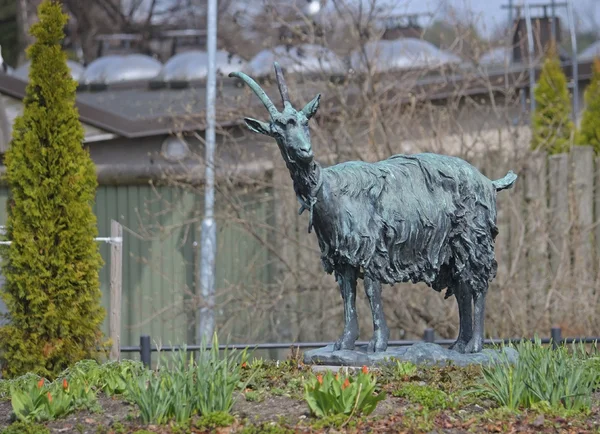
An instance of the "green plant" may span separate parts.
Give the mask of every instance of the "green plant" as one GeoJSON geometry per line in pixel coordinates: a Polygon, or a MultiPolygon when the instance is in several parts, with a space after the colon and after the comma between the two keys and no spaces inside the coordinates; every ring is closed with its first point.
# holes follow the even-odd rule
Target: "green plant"
{"type": "Polygon", "coordinates": [[[23,114],[14,121],[12,140],[4,159],[10,194],[5,234],[12,244],[2,247],[4,284],[0,293],[8,311],[9,322],[0,328],[0,353],[2,357],[3,377],[8,378],[31,372],[53,379],[62,371],[79,360],[96,357],[98,346],[104,347],[101,328],[105,313],[101,305],[99,273],[102,263],[98,246],[94,239],[97,234],[96,218],[92,209],[97,183],[95,166],[83,144],[84,134],[75,105],[76,83],[71,77],[61,45],[67,18],[57,1],[43,0],[38,9],[39,21],[30,28],[36,40],[27,50],[31,60],[23,114]]]}
{"type": "Polygon", "coordinates": [[[417,373],[417,366],[410,362],[401,361],[397,360],[395,366],[396,375],[401,378],[406,377],[411,377],[417,373]]]}
{"type": "Polygon", "coordinates": [[[276,395],[283,395],[291,397],[301,399],[303,394],[303,390],[302,369],[292,361],[287,360],[280,362],[255,360],[249,363],[242,364],[241,375],[241,381],[246,383],[246,387],[254,391],[262,396],[267,390],[276,395]]]}
{"type": "MultiPolygon", "coordinates": [[[[248,356],[246,350],[240,351],[226,349],[220,354],[217,335],[214,334],[211,349],[207,349],[205,343],[202,343],[196,366],[196,380],[194,394],[197,399],[197,403],[200,414],[206,414],[218,412],[230,412],[234,402],[233,395],[235,388],[239,386],[242,378],[241,371],[241,365],[246,362],[248,356]]],[[[244,383],[241,388],[246,388],[244,383]]],[[[246,381],[251,381],[251,377],[246,381]]]]}
{"type": "Polygon", "coordinates": [[[126,433],[126,429],[124,425],[121,423],[117,421],[115,421],[112,425],[112,427],[111,428],[114,433],[115,434],[124,434],[126,433]]]}
{"type": "Polygon", "coordinates": [[[420,409],[409,408],[404,413],[404,423],[411,431],[422,432],[430,432],[434,429],[435,423],[435,418],[439,412],[428,407],[424,407],[420,409]]]}
{"type": "Polygon", "coordinates": [[[241,366],[246,360],[246,352],[223,351],[222,356],[218,346],[218,339],[215,333],[211,350],[203,343],[196,360],[185,350],[172,354],[170,362],[157,373],[146,371],[138,375],[137,379],[128,384],[127,396],[139,407],[141,422],[163,424],[173,419],[178,423],[185,423],[195,414],[203,415],[218,412],[229,413],[233,404],[233,391],[239,386],[245,387],[241,381],[241,366]]]}
{"type": "Polygon", "coordinates": [[[268,423],[264,423],[256,425],[248,425],[244,426],[240,432],[240,434],[294,434],[296,431],[286,427],[280,425],[268,423]]]}
{"type": "Polygon", "coordinates": [[[19,420],[24,422],[41,421],[48,419],[47,406],[48,399],[46,393],[48,393],[44,386],[44,379],[34,384],[29,384],[25,390],[15,388],[14,385],[11,389],[11,403],[14,415],[19,420]]]}
{"type": "Polygon", "coordinates": [[[28,384],[17,387],[13,385],[11,389],[11,401],[13,412],[18,420],[29,422],[33,421],[37,422],[47,420],[53,420],[64,416],[77,409],[85,408],[90,409],[96,404],[96,395],[90,386],[82,382],[69,383],[66,378],[48,384],[44,379],[40,379],[36,382],[32,381],[28,384]]]}
{"type": "Polygon", "coordinates": [[[512,365],[504,356],[499,363],[483,367],[483,381],[476,387],[472,389],[470,393],[476,393],[489,398],[510,409],[515,410],[521,407],[530,408],[538,403],[547,402],[551,408],[578,411],[588,411],[591,405],[591,396],[598,379],[598,373],[590,368],[581,357],[581,353],[575,346],[571,352],[565,345],[555,349],[542,346],[540,340],[536,338],[534,343],[527,341],[516,346],[519,356],[517,363],[512,365]]]}
{"type": "Polygon", "coordinates": [[[50,434],[50,430],[46,427],[42,425],[38,424],[25,422],[21,421],[17,421],[0,431],[0,434],[50,434]]]}
{"type": "Polygon", "coordinates": [[[264,395],[261,393],[257,391],[251,390],[247,390],[244,394],[246,401],[251,402],[260,402],[264,400],[264,395]]]}
{"type": "Polygon", "coordinates": [[[348,416],[364,414],[368,416],[376,407],[377,403],[386,397],[385,391],[375,395],[375,389],[377,385],[376,379],[364,366],[357,376],[358,377],[334,375],[329,371],[324,375],[314,375],[305,382],[304,386],[305,392],[304,397],[313,415],[321,418],[338,414],[343,414],[348,416]]]}
{"type": "Polygon", "coordinates": [[[138,377],[137,380],[128,385],[128,395],[138,407],[140,411],[140,418],[143,424],[155,423],[163,424],[169,421],[173,415],[172,407],[173,395],[181,391],[175,390],[169,390],[167,375],[148,371],[138,377]]]}
{"type": "Polygon", "coordinates": [[[116,361],[111,361],[100,365],[97,361],[89,359],[80,361],[60,374],[58,378],[67,378],[70,382],[77,381],[85,382],[93,388],[103,392],[109,396],[123,394],[127,389],[128,382],[132,381],[145,369],[142,363],[130,360],[116,361]]]}
{"type": "Polygon", "coordinates": [[[456,406],[456,402],[454,398],[443,391],[427,385],[426,384],[412,383],[405,383],[397,390],[393,392],[393,396],[405,398],[412,403],[418,404],[429,410],[439,410],[449,408],[453,408],[456,406]]]}
{"type": "Polygon", "coordinates": [[[348,428],[352,428],[356,424],[355,420],[349,420],[347,415],[341,414],[335,414],[328,416],[313,420],[311,424],[312,428],[318,431],[326,431],[331,428],[337,429],[348,428]]]}
{"type": "Polygon", "coordinates": [[[234,417],[228,413],[224,412],[214,412],[212,413],[204,414],[197,420],[195,424],[196,428],[203,430],[213,430],[220,427],[226,427],[232,425],[234,421],[234,417]]]}
{"type": "Polygon", "coordinates": [[[126,392],[128,383],[136,378],[139,374],[145,370],[144,366],[141,362],[130,360],[123,360],[119,362],[109,362],[101,365],[100,370],[101,379],[99,385],[100,390],[101,390],[109,396],[122,394],[126,392]]]}
{"type": "Polygon", "coordinates": [[[36,383],[42,378],[37,375],[32,373],[28,373],[13,379],[5,380],[0,380],[0,399],[10,399],[10,392],[12,387],[19,389],[28,388],[31,383],[36,383]]]}
{"type": "Polygon", "coordinates": [[[575,128],[571,118],[571,106],[566,77],[561,68],[560,63],[555,47],[550,47],[543,65],[539,80],[534,91],[534,96],[536,103],[536,108],[532,120],[532,137],[531,148],[544,150],[551,154],[563,153],[568,151],[572,142],[575,128]]]}
{"type": "Polygon", "coordinates": [[[576,136],[576,143],[579,145],[587,145],[592,146],[598,155],[600,152],[600,59],[594,59],[592,79],[589,85],[586,89],[584,94],[585,106],[582,115],[580,128],[576,136]]]}

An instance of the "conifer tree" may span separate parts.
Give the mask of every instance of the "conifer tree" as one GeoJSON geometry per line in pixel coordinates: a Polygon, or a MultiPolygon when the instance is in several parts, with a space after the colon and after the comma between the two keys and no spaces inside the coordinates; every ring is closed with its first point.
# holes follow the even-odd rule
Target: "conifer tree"
{"type": "Polygon", "coordinates": [[[97,183],[94,164],[83,146],[84,132],[75,106],[76,84],[71,77],[60,43],[64,36],[63,31],[67,18],[57,1],[45,0],[38,8],[39,21],[30,30],[36,41],[27,49],[31,62],[23,115],[15,120],[11,145],[5,157],[6,173],[10,194],[6,237],[13,243],[2,251],[5,282],[1,295],[8,309],[8,324],[0,328],[0,352],[4,377],[11,377],[30,372],[51,378],[76,361],[94,356],[98,345],[102,344],[101,324],[105,314],[100,303],[101,297],[99,274],[102,261],[94,238],[97,234],[96,219],[92,209],[97,183]]]}
{"type": "Polygon", "coordinates": [[[550,154],[562,153],[568,151],[572,143],[574,131],[574,125],[571,119],[571,104],[566,77],[561,68],[559,59],[555,48],[551,45],[544,62],[538,83],[534,91],[536,106],[532,121],[532,140],[531,145],[532,149],[541,149],[546,151],[550,154]]]}
{"type": "Polygon", "coordinates": [[[596,154],[600,154],[600,58],[596,58],[593,67],[593,73],[591,81],[584,94],[585,106],[582,116],[580,129],[577,135],[576,143],[579,145],[588,145],[594,147],[596,154]]]}

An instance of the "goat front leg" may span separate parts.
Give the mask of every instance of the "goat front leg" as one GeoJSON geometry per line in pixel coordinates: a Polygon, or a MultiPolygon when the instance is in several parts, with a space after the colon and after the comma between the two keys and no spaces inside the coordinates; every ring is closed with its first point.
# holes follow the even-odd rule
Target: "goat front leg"
{"type": "Polygon", "coordinates": [[[381,282],[374,280],[368,276],[364,276],[365,291],[370,304],[370,306],[373,318],[373,325],[374,331],[373,336],[368,345],[367,352],[384,352],[387,348],[390,332],[387,326],[382,306],[381,293],[382,287],[381,282]]]}
{"type": "Polygon", "coordinates": [[[343,268],[339,273],[336,273],[337,280],[339,285],[344,305],[344,329],[341,336],[334,345],[334,350],[353,350],[359,333],[356,306],[355,307],[356,297],[357,269],[348,266],[343,268]]]}
{"type": "Polygon", "coordinates": [[[459,315],[459,332],[457,340],[448,348],[461,353],[465,353],[465,349],[467,345],[472,338],[473,334],[472,321],[473,323],[472,312],[472,297],[469,288],[464,284],[458,284],[453,287],[453,291],[457,300],[459,315]]]}
{"type": "Polygon", "coordinates": [[[481,352],[483,348],[484,334],[485,301],[488,289],[487,284],[484,289],[473,291],[474,307],[473,335],[465,348],[465,353],[476,353],[481,352]]]}

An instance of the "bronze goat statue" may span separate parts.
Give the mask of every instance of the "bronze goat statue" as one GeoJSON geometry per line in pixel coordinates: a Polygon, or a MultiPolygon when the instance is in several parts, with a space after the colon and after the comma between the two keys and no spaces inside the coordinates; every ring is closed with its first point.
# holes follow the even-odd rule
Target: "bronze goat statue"
{"type": "Polygon", "coordinates": [[[494,243],[498,232],[496,224],[496,196],[498,191],[512,187],[518,177],[511,171],[502,179],[492,181],[467,162],[459,158],[428,153],[409,155],[396,155],[375,163],[355,161],[322,168],[314,159],[308,123],[319,107],[320,93],[300,111],[292,107],[281,67],[275,62],[276,79],[283,102],[283,111],[279,111],[258,84],[244,73],[236,72],[229,74],[244,81],[264,104],[270,115],[269,123],[245,117],[245,123],[252,131],[274,137],[292,178],[294,189],[301,206],[300,212],[309,211],[309,232],[314,228],[320,246],[322,263],[326,273],[334,273],[344,302],[344,331],[334,346],[335,350],[353,350],[358,336],[358,322],[355,304],[357,279],[362,277],[372,313],[374,332],[367,349],[370,353],[387,350],[389,332],[384,315],[381,294],[381,283],[423,282],[437,291],[446,289],[446,298],[455,295],[458,305],[460,326],[457,341],[450,347],[461,353],[481,352],[483,346],[485,301],[490,281],[495,277],[497,266],[494,256],[494,243]]]}

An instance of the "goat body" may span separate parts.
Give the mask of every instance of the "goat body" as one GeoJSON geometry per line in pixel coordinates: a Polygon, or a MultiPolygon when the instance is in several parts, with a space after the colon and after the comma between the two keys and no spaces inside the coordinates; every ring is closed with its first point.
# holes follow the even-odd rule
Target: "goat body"
{"type": "Polygon", "coordinates": [[[493,241],[497,233],[496,223],[496,186],[470,164],[458,158],[425,153],[414,155],[396,155],[377,163],[357,162],[342,163],[321,170],[322,184],[314,210],[314,225],[322,253],[322,262],[326,272],[331,273],[340,265],[358,267],[368,276],[383,283],[392,284],[402,282],[423,282],[439,291],[447,287],[462,274],[469,279],[486,279],[495,277],[496,263],[494,259],[493,241]]]}

